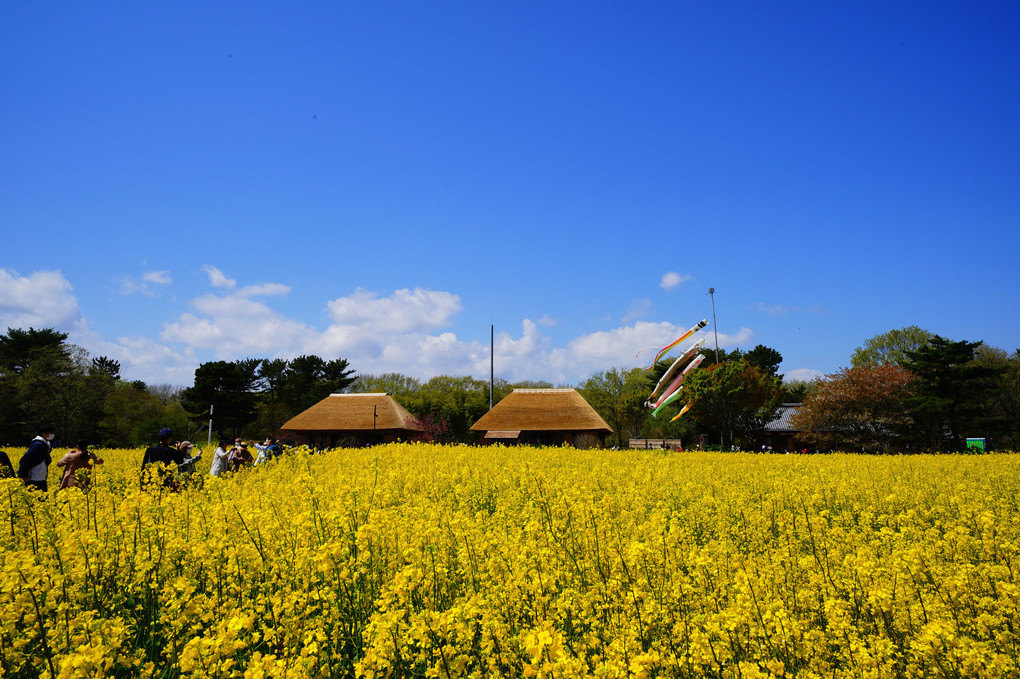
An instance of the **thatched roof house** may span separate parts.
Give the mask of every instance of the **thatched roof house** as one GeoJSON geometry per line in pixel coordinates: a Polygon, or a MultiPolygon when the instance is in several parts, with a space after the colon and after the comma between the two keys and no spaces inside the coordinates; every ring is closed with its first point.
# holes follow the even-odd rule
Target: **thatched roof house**
{"type": "Polygon", "coordinates": [[[288,421],[281,428],[281,435],[294,439],[298,442],[324,447],[332,447],[338,445],[364,445],[413,439],[421,428],[412,414],[386,393],[358,393],[354,394],[332,394],[288,421]]]}
{"type": "Polygon", "coordinates": [[[472,426],[471,430],[479,433],[481,444],[490,444],[495,442],[543,445],[557,445],[568,444],[580,447],[588,447],[604,443],[605,438],[612,430],[601,417],[574,388],[555,389],[516,389],[498,403],[472,426]]]}

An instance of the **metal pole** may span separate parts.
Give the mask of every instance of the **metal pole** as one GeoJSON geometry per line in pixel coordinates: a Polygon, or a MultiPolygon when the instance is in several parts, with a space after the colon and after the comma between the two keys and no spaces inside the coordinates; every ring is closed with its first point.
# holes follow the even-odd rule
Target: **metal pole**
{"type": "Polygon", "coordinates": [[[213,410],[214,407],[211,403],[210,407],[209,416],[210,416],[208,428],[208,435],[207,446],[211,444],[212,422],[213,410]]]}
{"type": "Polygon", "coordinates": [[[709,287],[708,292],[710,295],[712,303],[713,315],[713,330],[715,338],[715,344],[716,364],[719,364],[719,357],[718,338],[715,307],[714,302],[714,287],[709,287]]]}
{"type": "Polygon", "coordinates": [[[489,403],[490,411],[493,407],[494,372],[494,323],[490,327],[490,386],[489,403]]]}
{"type": "MultiPolygon", "coordinates": [[[[715,345],[716,363],[718,366],[719,362],[718,335],[717,328],[716,315],[714,301],[714,287],[711,287],[707,290],[711,298],[713,313],[713,329],[715,340],[715,345]]],[[[722,451],[724,443],[723,433],[720,431],[720,451],[722,451]]]]}

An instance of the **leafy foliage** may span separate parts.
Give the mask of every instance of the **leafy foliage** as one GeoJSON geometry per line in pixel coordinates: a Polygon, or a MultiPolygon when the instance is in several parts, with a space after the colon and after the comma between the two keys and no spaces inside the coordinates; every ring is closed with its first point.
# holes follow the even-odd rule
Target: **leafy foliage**
{"type": "Polygon", "coordinates": [[[59,436],[63,438],[91,438],[95,433],[102,416],[107,395],[113,390],[116,380],[110,373],[116,362],[90,360],[86,350],[66,342],[67,334],[50,329],[11,329],[4,335],[0,335],[0,439],[10,442],[25,440],[33,435],[36,427],[43,422],[53,422],[57,427],[59,436]]]}
{"type": "Polygon", "coordinates": [[[777,411],[782,395],[781,380],[742,360],[734,362],[725,362],[692,372],[685,381],[685,391],[694,404],[691,413],[700,424],[719,434],[724,448],[730,447],[738,437],[746,443],[756,442],[760,437],[766,425],[777,417],[777,411]]]}
{"type": "Polygon", "coordinates": [[[996,374],[980,379],[983,405],[978,414],[976,425],[983,432],[991,432],[998,446],[1013,450],[1020,450],[1020,350],[1008,354],[1002,349],[982,345],[977,347],[975,361],[979,364],[993,369],[996,374]]]}
{"type": "Polygon", "coordinates": [[[936,335],[916,350],[906,352],[907,358],[905,365],[917,378],[916,395],[911,399],[916,421],[920,426],[924,442],[933,450],[963,450],[964,428],[982,408],[984,392],[991,387],[987,380],[1004,372],[1005,368],[981,364],[976,359],[976,349],[981,342],[953,341],[936,335]]]}
{"type": "Polygon", "coordinates": [[[908,360],[908,353],[919,349],[933,337],[932,333],[917,326],[912,325],[899,329],[894,329],[870,338],[864,342],[863,346],[854,350],[851,359],[851,367],[859,367],[869,365],[886,365],[890,364],[904,366],[908,360]]]}
{"type": "Polygon", "coordinates": [[[182,393],[182,405],[196,420],[209,419],[211,406],[213,410],[212,416],[220,434],[229,431],[232,437],[240,434],[245,425],[254,420],[256,399],[254,391],[256,376],[250,365],[236,362],[216,361],[201,364],[195,373],[194,385],[182,393]]]}
{"type": "Polygon", "coordinates": [[[794,426],[802,430],[801,438],[818,446],[839,450],[887,450],[905,436],[911,424],[909,401],[912,395],[913,375],[905,369],[893,364],[885,364],[845,368],[818,381],[801,408],[791,419],[794,426]]]}
{"type": "Polygon", "coordinates": [[[655,384],[655,377],[660,376],[665,370],[666,362],[660,361],[654,374],[639,368],[626,371],[616,368],[597,372],[578,386],[578,391],[614,431],[605,439],[608,446],[627,447],[629,439],[639,436],[650,412],[645,404],[648,394],[655,384]]]}

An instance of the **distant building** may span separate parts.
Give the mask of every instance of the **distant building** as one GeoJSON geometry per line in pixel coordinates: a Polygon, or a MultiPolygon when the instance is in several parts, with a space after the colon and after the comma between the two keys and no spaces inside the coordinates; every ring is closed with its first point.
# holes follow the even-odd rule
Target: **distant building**
{"type": "Polygon", "coordinates": [[[682,439],[660,439],[638,438],[629,438],[628,443],[628,449],[639,449],[654,450],[659,449],[678,450],[683,451],[682,439]]]}
{"type": "Polygon", "coordinates": [[[334,447],[340,445],[367,445],[413,439],[422,429],[413,415],[386,393],[354,394],[332,394],[288,421],[281,428],[281,436],[301,443],[322,447],[334,447]]]}
{"type": "Polygon", "coordinates": [[[479,442],[484,445],[495,443],[512,443],[553,446],[567,444],[577,447],[592,447],[604,444],[605,437],[613,431],[601,417],[574,388],[556,389],[515,389],[475,423],[470,429],[479,433],[479,442]]]}
{"type": "Polygon", "coordinates": [[[797,438],[801,430],[794,428],[790,421],[791,416],[803,405],[799,403],[782,403],[778,410],[779,417],[766,425],[763,433],[765,444],[777,452],[798,450],[798,443],[797,438]]]}

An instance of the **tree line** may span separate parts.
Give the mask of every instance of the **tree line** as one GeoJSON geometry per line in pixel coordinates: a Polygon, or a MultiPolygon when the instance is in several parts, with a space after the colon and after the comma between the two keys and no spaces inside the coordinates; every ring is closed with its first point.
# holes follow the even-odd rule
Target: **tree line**
{"type": "Polygon", "coordinates": [[[133,447],[151,439],[153,433],[163,426],[186,426],[190,420],[176,398],[179,389],[165,385],[150,387],[142,382],[121,381],[119,362],[103,356],[93,358],[82,348],[67,342],[67,334],[51,329],[10,329],[0,337],[0,443],[24,445],[36,432],[37,427],[45,423],[55,424],[62,439],[88,438],[133,447]]]}
{"type": "Polygon", "coordinates": [[[874,336],[853,352],[850,366],[810,382],[783,381],[776,373],[783,357],[775,350],[760,344],[749,352],[701,350],[707,361],[684,381],[684,397],[654,418],[645,402],[648,394],[672,361],[664,361],[650,369],[599,371],[579,386],[583,394],[617,433],[608,440],[615,445],[626,445],[628,438],[678,438],[686,442],[698,442],[704,434],[712,447],[758,449],[764,439],[767,425],[778,417],[780,403],[801,403],[791,419],[800,445],[808,449],[877,452],[965,451],[968,437],[985,438],[986,445],[1011,450],[1020,450],[1020,350],[1009,353],[978,341],[950,340],[912,325],[874,336]],[[689,413],[675,422],[670,420],[687,401],[693,403],[689,413]]]}
{"type": "Polygon", "coordinates": [[[54,423],[62,440],[73,441],[82,438],[104,447],[136,447],[154,442],[155,434],[163,427],[173,428],[179,439],[205,439],[210,406],[214,409],[214,434],[219,437],[262,436],[276,431],[286,420],[334,391],[343,391],[354,379],[345,359],[326,360],[316,356],[300,356],[289,361],[256,359],[202,363],[196,370],[194,384],[188,388],[121,379],[119,363],[105,356],[92,358],[84,349],[67,342],[67,334],[51,329],[10,329],[0,337],[0,443],[25,444],[42,423],[54,423]]]}
{"type": "Polygon", "coordinates": [[[810,444],[831,449],[883,452],[892,451],[965,451],[967,437],[982,438],[999,449],[1020,450],[1020,349],[1011,354],[978,341],[947,339],[913,325],[872,337],[853,353],[850,366],[816,381],[792,423],[803,430],[802,438],[810,444]]]}
{"type": "Polygon", "coordinates": [[[684,379],[682,397],[655,416],[647,402],[651,392],[675,359],[663,359],[650,368],[612,369],[597,372],[578,386],[580,392],[615,432],[607,438],[607,445],[627,447],[630,438],[680,439],[689,447],[698,444],[703,434],[711,447],[728,449],[734,445],[751,446],[761,440],[765,425],[774,420],[780,403],[801,400],[809,387],[803,382],[784,382],[778,371],[783,358],[778,350],[760,344],[748,351],[701,349],[703,364],[684,379]],[[673,422],[681,408],[688,402],[693,404],[689,413],[673,422]]]}
{"type": "MultiPolygon", "coordinates": [[[[388,392],[420,420],[426,439],[441,442],[474,442],[470,426],[489,409],[490,383],[468,377],[441,375],[425,381],[398,374],[356,375],[346,359],[304,355],[290,360],[253,358],[205,362],[196,369],[193,385],[186,388],[121,380],[119,363],[104,356],[92,358],[85,350],[67,342],[67,334],[54,329],[11,329],[0,337],[0,443],[20,446],[33,437],[39,424],[52,422],[65,442],[83,438],[104,447],[134,447],[151,444],[160,428],[171,427],[181,439],[205,440],[211,418],[215,438],[260,438],[277,432],[286,421],[334,392],[388,392]]],[[[497,380],[494,385],[494,403],[518,387],[552,387],[549,382],[497,380]]]]}
{"type": "MultiPolygon", "coordinates": [[[[625,447],[630,438],[679,438],[690,446],[705,436],[712,446],[757,448],[782,403],[804,403],[793,419],[805,447],[866,451],[963,449],[967,437],[981,435],[1010,450],[1020,447],[1020,350],[1011,354],[978,342],[952,341],[912,326],[873,337],[851,355],[851,366],[809,383],[784,381],[778,370],[783,358],[778,350],[760,344],[749,351],[702,349],[704,364],[685,379],[683,396],[654,417],[647,403],[651,391],[672,362],[666,358],[650,368],[600,370],[575,386],[613,430],[606,445],[625,447]],[[673,422],[673,417],[690,401],[690,412],[673,422]]],[[[134,447],[151,442],[155,432],[166,425],[188,438],[202,440],[210,417],[217,437],[260,437],[276,432],[287,420],[334,392],[387,392],[419,419],[426,439],[441,442],[475,442],[470,426],[515,388],[548,388],[554,385],[543,381],[487,381],[461,376],[440,375],[424,381],[398,373],[357,376],[346,359],[304,355],[290,360],[251,358],[201,363],[192,386],[185,388],[121,380],[119,363],[104,356],[94,358],[55,329],[11,329],[0,337],[0,441],[17,444],[30,439],[40,422],[54,422],[64,439],[87,438],[104,447],[134,447]]]]}

